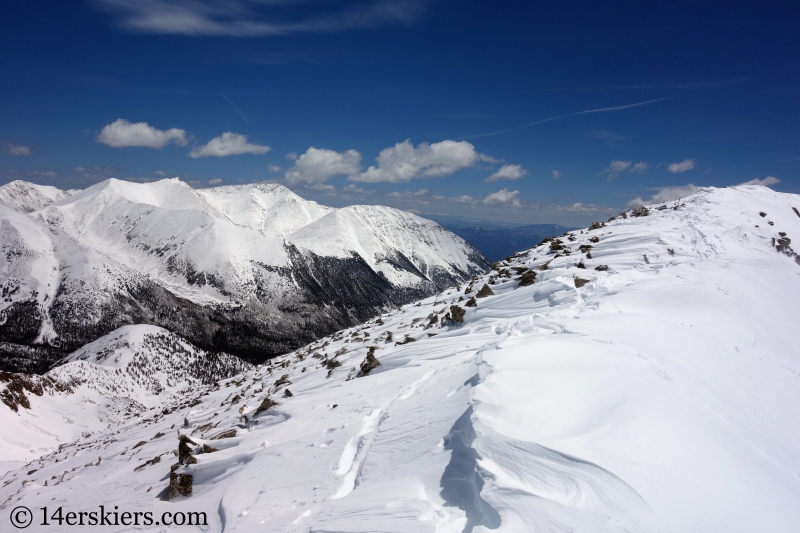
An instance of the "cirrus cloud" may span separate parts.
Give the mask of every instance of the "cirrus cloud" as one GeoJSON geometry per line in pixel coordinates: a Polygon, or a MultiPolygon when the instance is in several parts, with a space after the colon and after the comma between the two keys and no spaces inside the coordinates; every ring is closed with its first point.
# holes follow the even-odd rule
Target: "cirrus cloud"
{"type": "Polygon", "coordinates": [[[489,183],[501,180],[516,180],[528,174],[527,170],[523,169],[521,165],[505,164],[497,171],[488,177],[484,182],[489,183]]]}
{"type": "Polygon", "coordinates": [[[222,135],[212,139],[207,144],[195,148],[187,155],[192,158],[209,157],[223,157],[235,155],[250,154],[262,155],[271,150],[269,146],[252,143],[249,142],[247,136],[231,132],[225,132],[222,135]]]}
{"type": "Polygon", "coordinates": [[[466,141],[459,141],[447,140],[432,144],[421,143],[415,148],[408,138],[403,142],[382,150],[376,159],[378,165],[369,167],[365,172],[359,174],[351,175],[348,179],[352,181],[401,183],[420,178],[434,178],[450,175],[479,161],[494,161],[494,159],[477,152],[472,144],[466,141]]]}
{"type": "Polygon", "coordinates": [[[95,139],[97,143],[104,144],[114,148],[133,147],[142,147],[160,149],[171,143],[184,147],[188,142],[184,129],[172,128],[164,131],[150,126],[147,122],[132,123],[127,120],[120,118],[104,127],[95,139]]]}
{"type": "Polygon", "coordinates": [[[289,184],[310,183],[321,183],[337,175],[352,175],[360,172],[361,154],[357,151],[352,149],[342,153],[332,150],[310,147],[305,153],[297,157],[294,165],[285,172],[285,179],[289,184]]]}

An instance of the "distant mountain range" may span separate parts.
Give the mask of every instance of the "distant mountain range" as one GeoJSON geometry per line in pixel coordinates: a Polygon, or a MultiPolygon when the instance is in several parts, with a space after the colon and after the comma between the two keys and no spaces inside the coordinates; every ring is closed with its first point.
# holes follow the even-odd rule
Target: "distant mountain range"
{"type": "Polygon", "coordinates": [[[530,248],[541,242],[545,238],[556,236],[577,229],[553,224],[535,224],[519,226],[507,223],[491,222],[460,217],[432,215],[424,214],[423,217],[433,220],[462,238],[478,250],[491,261],[498,261],[512,255],[516,251],[530,248]]]}
{"type": "Polygon", "coordinates": [[[0,188],[0,370],[44,372],[68,353],[126,324],[153,324],[183,336],[201,349],[228,352],[255,363],[305,344],[321,336],[364,321],[377,314],[453,286],[487,270],[488,260],[461,238],[432,221],[393,208],[378,206],[357,206],[335,209],[307,201],[279,184],[257,184],[196,190],[176,178],[141,185],[112,179],[80,191],[63,191],[16,180],[0,188]]]}

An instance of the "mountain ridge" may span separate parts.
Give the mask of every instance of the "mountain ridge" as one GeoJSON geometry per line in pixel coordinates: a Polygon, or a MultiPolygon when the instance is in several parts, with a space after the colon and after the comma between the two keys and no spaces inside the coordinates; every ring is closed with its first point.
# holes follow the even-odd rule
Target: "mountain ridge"
{"type": "Polygon", "coordinates": [[[255,362],[282,353],[327,333],[365,320],[386,309],[423,297],[484,271],[487,261],[462,239],[414,215],[375,205],[334,210],[303,199],[278,184],[231,186],[199,191],[176,179],[140,184],[110,179],[26,214],[3,207],[4,249],[13,251],[33,233],[41,248],[6,254],[6,283],[27,287],[25,298],[11,286],[1,309],[0,338],[5,370],[43,371],[69,352],[121,326],[140,322],[162,326],[209,350],[228,351],[255,362]],[[346,213],[349,223],[339,226],[341,236],[322,226],[331,243],[302,230],[335,213],[346,213]],[[49,278],[29,267],[35,256],[57,268],[49,278]],[[52,352],[44,361],[30,360],[33,347],[52,352]],[[359,210],[371,213],[370,225],[353,218],[349,214],[359,210]],[[415,240],[408,257],[400,248],[415,240]],[[388,238],[385,228],[393,226],[394,238],[388,238]],[[52,291],[43,296],[43,286],[52,291]]]}

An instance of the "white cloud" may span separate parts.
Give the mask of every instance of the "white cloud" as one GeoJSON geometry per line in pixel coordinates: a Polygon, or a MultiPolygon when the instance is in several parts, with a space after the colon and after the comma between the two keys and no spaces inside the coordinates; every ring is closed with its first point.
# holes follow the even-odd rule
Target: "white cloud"
{"type": "Polygon", "coordinates": [[[605,171],[608,175],[608,180],[612,180],[616,178],[619,174],[627,169],[632,165],[632,161],[613,160],[609,166],[605,171]]]}
{"type": "Polygon", "coordinates": [[[32,155],[33,151],[29,146],[23,145],[17,145],[9,143],[6,148],[5,152],[10,155],[23,156],[27,156],[32,155]]]}
{"type": "Polygon", "coordinates": [[[745,182],[739,185],[755,185],[768,186],[777,184],[781,182],[781,180],[777,178],[770,176],[765,177],[767,178],[762,179],[758,179],[758,178],[745,182]]]}
{"type": "Polygon", "coordinates": [[[609,166],[604,172],[608,175],[607,179],[610,181],[618,177],[621,173],[626,171],[628,172],[642,174],[646,173],[650,166],[645,162],[640,162],[633,165],[633,161],[613,160],[609,166]]]}
{"type": "Polygon", "coordinates": [[[516,189],[514,192],[504,188],[496,192],[489,194],[483,199],[483,203],[487,205],[506,205],[512,207],[517,207],[521,206],[521,202],[517,197],[519,193],[516,189]]]}
{"type": "Polygon", "coordinates": [[[298,158],[293,166],[286,171],[285,178],[289,184],[308,183],[321,183],[337,175],[353,175],[360,171],[361,154],[355,150],[350,150],[341,153],[331,150],[310,147],[307,151],[298,158]]]}
{"type": "Polygon", "coordinates": [[[417,198],[424,197],[430,192],[428,188],[423,188],[415,192],[413,191],[393,192],[387,195],[389,197],[400,199],[417,198]]]}
{"type": "Polygon", "coordinates": [[[283,170],[283,168],[273,163],[269,165],[267,170],[272,173],[276,173],[279,172],[283,170]]]}
{"type": "Polygon", "coordinates": [[[164,171],[158,170],[156,171],[151,172],[151,174],[161,176],[166,176],[166,174],[164,171]]]}
{"type": "Polygon", "coordinates": [[[341,189],[344,191],[356,194],[374,194],[377,192],[374,190],[366,190],[357,186],[353,184],[348,184],[341,189]]]}
{"type": "Polygon", "coordinates": [[[343,6],[317,10],[312,9],[292,10],[293,1],[233,0],[226,2],[209,0],[92,0],[97,6],[118,16],[120,25],[127,30],[148,33],[205,36],[247,37],[284,35],[302,32],[335,32],[361,28],[375,27],[386,24],[411,24],[423,11],[428,3],[418,0],[374,0],[354,3],[346,2],[343,6]]]}
{"type": "Polygon", "coordinates": [[[225,132],[220,136],[212,139],[205,145],[193,149],[188,155],[193,158],[208,157],[222,157],[245,154],[251,154],[262,155],[271,150],[271,148],[267,146],[248,142],[247,136],[230,132],[225,132]]]}
{"type": "Polygon", "coordinates": [[[460,196],[451,198],[452,201],[459,203],[465,203],[469,204],[477,202],[475,201],[477,200],[468,195],[464,195],[460,196]]]}
{"type": "Polygon", "coordinates": [[[310,189],[318,190],[327,192],[331,192],[335,191],[336,188],[332,185],[321,183],[317,183],[306,187],[310,189]]]}
{"type": "Polygon", "coordinates": [[[552,178],[556,180],[560,179],[562,177],[562,173],[558,170],[557,169],[553,169],[552,172],[552,178]]]}
{"type": "Polygon", "coordinates": [[[290,160],[294,160],[293,161],[298,159],[298,155],[294,151],[287,153],[285,157],[290,160]]]}
{"type": "Polygon", "coordinates": [[[208,184],[212,186],[216,186],[221,184],[222,183],[222,179],[218,178],[216,178],[208,181],[208,184]]]}
{"type": "Polygon", "coordinates": [[[700,190],[701,189],[693,184],[688,184],[684,186],[665,187],[661,189],[649,199],[645,200],[640,197],[638,197],[628,202],[627,207],[637,207],[643,205],[663,203],[684,198],[700,190]]]}
{"type": "Polygon", "coordinates": [[[682,173],[695,168],[695,159],[685,159],[684,161],[677,163],[673,163],[668,166],[668,171],[672,173],[682,173]]]}
{"type": "Polygon", "coordinates": [[[376,159],[378,165],[369,167],[365,172],[348,177],[351,181],[372,182],[387,182],[396,183],[409,181],[418,178],[446,176],[471,165],[478,161],[493,161],[493,159],[476,152],[474,146],[468,142],[447,140],[435,144],[421,143],[415,148],[409,139],[392,147],[382,150],[376,159]]]}
{"type": "Polygon", "coordinates": [[[187,144],[186,132],[182,129],[174,128],[164,131],[156,129],[145,122],[131,123],[124,119],[118,119],[104,127],[96,138],[96,142],[116,148],[129,147],[144,147],[158,149],[165,147],[171,142],[179,146],[183,146],[187,144]]]}
{"type": "Polygon", "coordinates": [[[516,180],[528,174],[528,171],[524,169],[519,165],[505,164],[499,170],[488,177],[485,182],[489,183],[501,180],[516,180]]]}

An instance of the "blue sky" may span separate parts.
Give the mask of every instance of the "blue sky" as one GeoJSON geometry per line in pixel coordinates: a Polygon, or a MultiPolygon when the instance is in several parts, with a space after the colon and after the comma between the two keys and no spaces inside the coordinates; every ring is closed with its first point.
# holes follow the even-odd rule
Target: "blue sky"
{"type": "Polygon", "coordinates": [[[90,0],[71,2],[12,0],[5,3],[0,28],[3,58],[0,62],[0,182],[20,179],[67,188],[82,188],[109,177],[142,181],[178,176],[197,187],[271,180],[285,183],[302,196],[330,205],[378,203],[410,210],[525,223],[580,224],[607,216],[638,200],[669,199],[690,192],[693,186],[726,186],[758,179],[780,191],[800,193],[800,35],[798,2],[675,1],[632,2],[413,0],[230,0],[90,0]]]}

